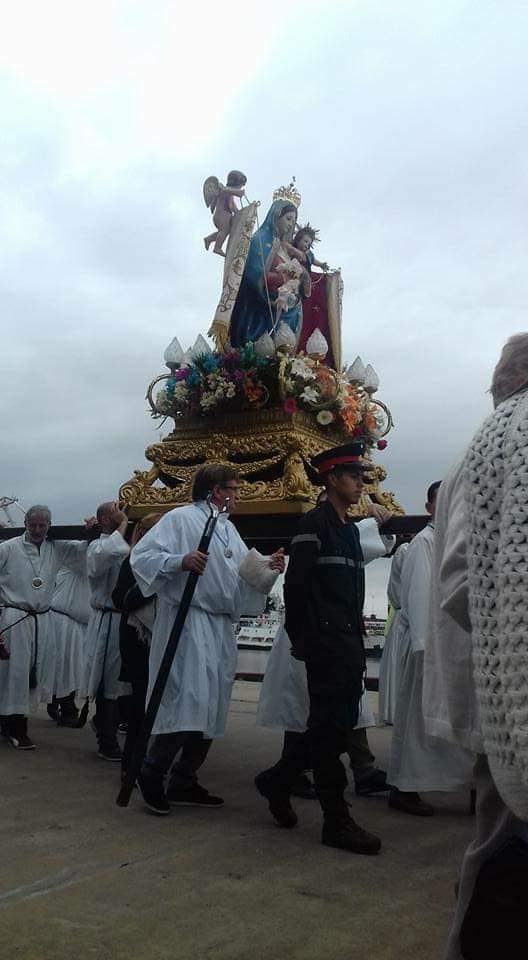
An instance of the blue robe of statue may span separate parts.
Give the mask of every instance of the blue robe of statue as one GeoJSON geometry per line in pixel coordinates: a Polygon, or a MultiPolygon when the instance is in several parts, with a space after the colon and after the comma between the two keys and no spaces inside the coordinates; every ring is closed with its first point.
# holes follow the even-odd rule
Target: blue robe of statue
{"type": "MultiPolygon", "coordinates": [[[[230,337],[231,345],[236,348],[255,341],[266,332],[270,332],[275,321],[276,307],[276,291],[268,290],[271,303],[271,314],[266,288],[265,275],[271,268],[272,243],[276,237],[276,225],[287,202],[281,199],[273,202],[262,225],[252,237],[238,294],[232,311],[230,327],[230,337]]],[[[286,323],[298,337],[302,323],[302,306],[300,301],[289,310],[281,314],[280,321],[286,323]]]]}

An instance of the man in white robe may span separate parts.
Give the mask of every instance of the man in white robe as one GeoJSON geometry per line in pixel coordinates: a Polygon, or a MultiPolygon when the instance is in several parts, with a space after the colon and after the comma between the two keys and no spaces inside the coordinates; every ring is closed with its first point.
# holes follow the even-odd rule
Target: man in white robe
{"type": "MultiPolygon", "coordinates": [[[[199,469],[194,478],[191,505],[170,511],[135,546],[131,555],[132,571],[144,596],[157,595],[157,614],[153,631],[149,668],[149,692],[150,696],[187,581],[186,572],[195,571],[199,578],[153,728],[155,738],[144,761],[139,782],[146,805],[157,814],[170,813],[170,805],[222,806],[223,802],[197,783],[196,774],[206,757],[212,740],[224,734],[237,657],[235,625],[255,591],[243,579],[248,550],[226,513],[220,514],[207,555],[196,550],[209,514],[208,494],[214,507],[222,508],[227,501],[230,510],[235,507],[239,488],[238,475],[234,468],[217,464],[210,464],[199,469]],[[173,766],[166,794],[164,780],[181,748],[185,748],[185,763],[173,766]]],[[[278,574],[284,567],[283,551],[279,551],[262,562],[266,573],[252,582],[261,596],[261,607],[278,574]]]]}
{"type": "Polygon", "coordinates": [[[128,686],[119,681],[121,665],[119,642],[120,613],[112,605],[112,593],[116,584],[121,564],[130,551],[129,545],[124,538],[129,520],[116,502],[105,502],[97,509],[97,522],[102,532],[99,538],[89,545],[87,553],[87,571],[91,594],[91,610],[86,639],[86,655],[81,695],[96,700],[96,712],[93,722],[99,749],[97,754],[101,759],[120,762],[123,757],[117,739],[117,731],[119,720],[118,697],[128,692],[128,686]]]}
{"type": "Polygon", "coordinates": [[[58,572],[52,600],[51,615],[56,651],[56,665],[53,702],[48,705],[48,714],[62,726],[76,728],[79,713],[74,699],[81,686],[83,674],[87,626],[90,615],[90,591],[87,574],[86,555],[79,557],[79,563],[71,568],[64,568],[58,572]]]}
{"type": "Polygon", "coordinates": [[[402,636],[401,607],[401,578],[403,566],[409,545],[409,541],[400,544],[393,556],[387,592],[391,613],[390,625],[387,632],[379,668],[379,724],[393,725],[394,721],[398,681],[398,669],[400,662],[400,648],[402,636]]]}
{"type": "Polygon", "coordinates": [[[14,747],[25,750],[34,749],[35,745],[28,734],[27,715],[40,704],[51,701],[55,685],[56,651],[50,610],[57,573],[61,567],[77,563],[86,553],[87,543],[79,541],[50,541],[46,539],[51,520],[50,508],[37,504],[28,510],[25,517],[26,533],[0,544],[0,629],[3,653],[0,659],[0,715],[3,734],[14,747]]]}
{"type": "Polygon", "coordinates": [[[438,482],[428,488],[426,510],[431,516],[431,523],[414,538],[408,549],[402,572],[401,601],[401,621],[402,631],[398,688],[388,778],[394,788],[388,799],[391,807],[410,814],[428,816],[434,814],[434,808],[420,797],[419,792],[439,791],[451,792],[471,785],[474,756],[463,748],[448,745],[443,741],[429,736],[425,731],[422,702],[424,653],[429,640],[429,608],[430,604],[435,505],[439,486],[438,482]]]}
{"type": "Polygon", "coordinates": [[[446,954],[447,960],[477,960],[522,955],[528,907],[528,721],[528,649],[526,573],[528,562],[527,500],[528,444],[528,332],[509,339],[494,372],[491,390],[495,409],[476,434],[466,454],[443,481],[438,505],[433,564],[434,588],[431,607],[431,641],[426,650],[424,680],[424,711],[426,730],[434,736],[476,752],[476,835],[464,855],[458,887],[457,904],[446,954]]]}
{"type": "MultiPolygon", "coordinates": [[[[282,759],[286,756],[293,737],[305,736],[309,712],[309,697],[305,664],[291,656],[291,644],[284,626],[281,622],[270,654],[261,688],[256,718],[257,725],[284,731],[285,735],[282,759]]],[[[349,741],[349,759],[354,775],[356,794],[362,795],[388,790],[385,773],[375,768],[366,737],[366,729],[375,725],[374,717],[365,691],[360,702],[358,721],[349,741]]],[[[370,518],[357,522],[364,565],[387,554],[394,544],[394,538],[380,536],[379,525],[387,521],[391,515],[385,508],[372,504],[370,518]]],[[[296,788],[291,795],[316,797],[315,791],[297,792],[296,788]]],[[[308,767],[309,761],[308,744],[306,750],[308,767]]]]}

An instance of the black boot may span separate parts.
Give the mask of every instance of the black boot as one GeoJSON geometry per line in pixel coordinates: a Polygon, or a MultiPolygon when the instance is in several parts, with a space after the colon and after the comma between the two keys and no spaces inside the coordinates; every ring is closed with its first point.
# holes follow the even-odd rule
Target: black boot
{"type": "Polygon", "coordinates": [[[7,728],[7,732],[8,739],[12,746],[21,750],[35,750],[35,744],[28,735],[27,728],[27,717],[20,715],[14,715],[8,718],[7,728]]]}
{"type": "Polygon", "coordinates": [[[267,799],[270,812],[280,826],[287,828],[292,828],[296,826],[298,822],[297,816],[292,806],[291,806],[289,793],[272,781],[272,778],[268,776],[268,772],[264,771],[256,776],[254,782],[259,793],[267,799]]]}
{"type": "Polygon", "coordinates": [[[362,829],[348,814],[346,817],[331,818],[325,817],[322,832],[322,843],[326,845],[358,854],[369,855],[377,855],[381,848],[381,840],[376,836],[362,829]]]}
{"type": "Polygon", "coordinates": [[[58,720],[58,724],[65,727],[76,728],[79,715],[79,712],[75,702],[75,691],[73,691],[66,697],[60,698],[58,702],[60,707],[60,716],[58,720]]]}
{"type": "Polygon", "coordinates": [[[56,722],[58,722],[60,717],[60,703],[58,699],[53,695],[52,702],[47,704],[47,712],[50,718],[56,722]]]}

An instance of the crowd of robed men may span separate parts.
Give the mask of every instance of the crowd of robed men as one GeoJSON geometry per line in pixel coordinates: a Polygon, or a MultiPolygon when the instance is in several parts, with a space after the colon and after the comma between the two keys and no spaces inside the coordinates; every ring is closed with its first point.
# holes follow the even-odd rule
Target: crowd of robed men
{"type": "MultiPolygon", "coordinates": [[[[528,333],[508,341],[493,375],[494,410],[448,477],[427,489],[428,527],[394,553],[389,589],[393,617],[380,670],[380,720],[394,724],[388,777],[375,767],[364,730],[373,722],[364,692],[365,657],[362,618],[365,562],[393,551],[394,541],[379,534],[388,512],[376,506],[364,521],[350,522],[346,512],[361,496],[367,462],[359,442],[330,450],[312,459],[325,491],[316,508],[303,517],[291,544],[284,589],[285,618],[273,647],[260,698],[257,721],[284,731],[283,753],[277,762],[254,781],[277,823],[289,829],[298,823],[291,796],[312,789],[304,774],[310,769],[323,815],[322,843],[355,853],[378,854],[382,841],[355,823],[346,800],[347,776],[341,757],[349,753],[357,794],[389,791],[389,806],[411,815],[430,816],[434,811],[420,793],[477,786],[477,836],[463,862],[447,958],[486,957],[494,936],[482,920],[495,915],[475,899],[483,869],[504,855],[522,866],[528,838],[528,764],[526,732],[528,728],[526,570],[528,566],[528,530],[525,510],[528,445],[525,438],[528,373],[528,333]],[[515,616],[502,598],[515,596],[515,616]]],[[[286,560],[281,549],[267,558],[246,547],[227,514],[236,507],[239,483],[236,468],[210,463],[196,472],[190,505],[137,523],[130,545],[126,538],[128,520],[117,504],[105,503],[97,510],[97,538],[88,543],[46,540],[51,517],[45,506],[28,510],[25,534],[0,544],[0,712],[3,735],[18,749],[33,749],[26,722],[31,708],[43,702],[60,724],[78,725],[75,693],[96,702],[93,724],[101,757],[127,765],[190,570],[199,578],[137,782],[147,807],[162,816],[180,802],[216,807],[224,803],[198,783],[197,775],[214,739],[224,734],[237,657],[234,627],[241,614],[259,613],[286,560]],[[207,554],[196,550],[211,502],[221,513],[207,554]],[[117,739],[120,697],[126,695],[128,732],[123,751],[117,739]]],[[[523,894],[511,887],[509,932],[515,929],[511,908],[523,894]]]]}

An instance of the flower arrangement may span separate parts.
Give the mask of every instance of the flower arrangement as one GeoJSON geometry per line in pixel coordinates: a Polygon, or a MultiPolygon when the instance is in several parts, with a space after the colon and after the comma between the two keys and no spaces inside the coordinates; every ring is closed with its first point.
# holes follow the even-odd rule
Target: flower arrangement
{"type": "Polygon", "coordinates": [[[279,352],[272,356],[262,357],[257,354],[251,343],[239,349],[233,349],[220,353],[207,352],[189,359],[177,368],[174,364],[164,387],[158,391],[153,408],[153,417],[210,416],[225,410],[246,410],[269,406],[282,406],[285,413],[292,416],[298,411],[304,411],[312,415],[321,429],[343,431],[351,436],[361,438],[373,447],[379,440],[380,450],[386,443],[381,438],[383,427],[379,414],[379,406],[360,384],[349,381],[346,376],[321,363],[317,357],[300,354],[293,356],[279,352]]]}
{"type": "Polygon", "coordinates": [[[238,350],[230,350],[223,353],[204,353],[174,370],[171,376],[167,378],[166,385],[156,396],[154,416],[207,415],[225,409],[248,409],[265,405],[270,398],[270,388],[273,384],[273,377],[269,375],[272,361],[257,356],[250,344],[238,350]]]}

